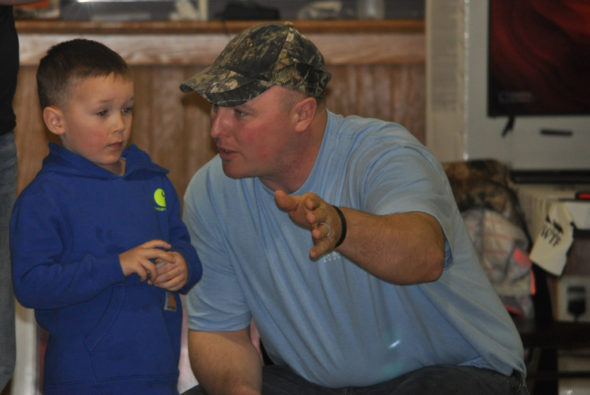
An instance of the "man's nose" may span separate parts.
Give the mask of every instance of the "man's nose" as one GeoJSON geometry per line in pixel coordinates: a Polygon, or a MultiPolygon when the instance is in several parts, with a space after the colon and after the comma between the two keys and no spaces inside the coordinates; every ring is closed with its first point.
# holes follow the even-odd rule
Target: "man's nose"
{"type": "Polygon", "coordinates": [[[227,130],[230,120],[229,108],[218,107],[211,111],[211,119],[210,136],[213,138],[217,138],[227,130]]]}

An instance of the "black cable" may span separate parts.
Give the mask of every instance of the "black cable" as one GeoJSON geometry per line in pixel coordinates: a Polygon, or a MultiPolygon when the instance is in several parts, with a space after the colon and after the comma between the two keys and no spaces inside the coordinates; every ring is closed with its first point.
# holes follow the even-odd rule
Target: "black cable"
{"type": "Polygon", "coordinates": [[[513,130],[515,121],[515,116],[513,115],[509,115],[507,123],[504,128],[502,132],[502,137],[505,137],[507,133],[513,130]]]}

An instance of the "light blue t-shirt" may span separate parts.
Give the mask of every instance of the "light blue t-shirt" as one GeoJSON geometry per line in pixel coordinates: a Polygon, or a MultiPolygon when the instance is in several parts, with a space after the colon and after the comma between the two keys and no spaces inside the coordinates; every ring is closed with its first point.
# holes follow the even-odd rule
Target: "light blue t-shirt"
{"type": "Polygon", "coordinates": [[[458,211],[444,171],[427,149],[399,124],[352,116],[344,117],[329,112],[325,134],[319,155],[307,180],[295,194],[314,192],[331,204],[380,215],[413,211],[427,212],[438,220],[446,237],[446,264],[441,278],[435,282],[401,286],[390,284],[371,275],[334,250],[315,262],[308,256],[312,243],[310,232],[297,226],[275,204],[272,191],[255,178],[232,179],[224,175],[218,155],[195,174],[185,194],[184,218],[203,265],[203,277],[187,297],[188,325],[192,330],[223,331],[244,329],[254,317],[267,353],[276,364],[286,364],[309,381],[328,387],[365,386],[384,381],[425,366],[440,364],[468,365],[492,369],[508,375],[515,369],[525,372],[522,344],[511,319],[484,274],[458,211]]]}

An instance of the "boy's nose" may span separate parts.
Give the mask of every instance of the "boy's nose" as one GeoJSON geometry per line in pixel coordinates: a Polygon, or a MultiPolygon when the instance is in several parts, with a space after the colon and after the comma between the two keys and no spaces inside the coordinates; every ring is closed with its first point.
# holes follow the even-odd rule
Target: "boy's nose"
{"type": "Polygon", "coordinates": [[[114,118],[113,125],[113,129],[116,131],[124,131],[126,128],[128,123],[127,119],[123,114],[119,113],[114,118]]]}

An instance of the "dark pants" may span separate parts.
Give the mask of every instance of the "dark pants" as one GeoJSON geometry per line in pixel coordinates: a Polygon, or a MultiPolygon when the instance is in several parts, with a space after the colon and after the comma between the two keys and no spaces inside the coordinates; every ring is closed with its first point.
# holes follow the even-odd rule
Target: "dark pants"
{"type": "Polygon", "coordinates": [[[14,133],[0,134],[0,393],[13,376],[16,354],[15,329],[14,297],[11,273],[12,273],[9,246],[9,225],[12,209],[17,193],[17,152],[14,133]]]}
{"type": "MultiPolygon", "coordinates": [[[[349,387],[334,389],[319,386],[305,380],[286,367],[272,365],[263,367],[263,387],[262,394],[267,395],[298,395],[329,395],[420,395],[425,394],[448,395],[466,394],[485,395],[529,395],[522,375],[516,373],[511,376],[506,376],[491,370],[463,366],[447,365],[440,365],[423,368],[406,374],[389,381],[365,387],[349,387]]],[[[187,391],[182,395],[192,395],[207,394],[204,390],[197,386],[187,391]]]]}

